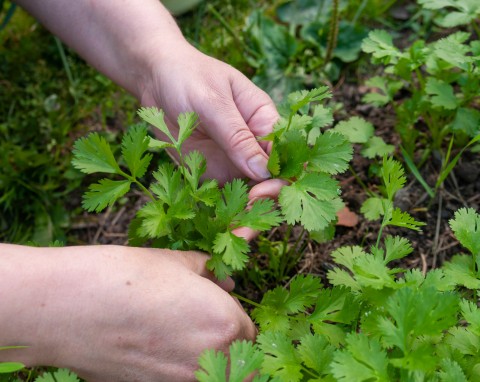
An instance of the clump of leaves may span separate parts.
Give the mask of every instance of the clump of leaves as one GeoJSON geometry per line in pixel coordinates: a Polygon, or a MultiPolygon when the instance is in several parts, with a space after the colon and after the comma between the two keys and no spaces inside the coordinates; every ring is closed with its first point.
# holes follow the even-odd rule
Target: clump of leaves
{"type": "Polygon", "coordinates": [[[252,315],[259,326],[260,333],[255,344],[236,341],[230,348],[230,366],[226,357],[220,352],[208,351],[201,356],[196,376],[200,382],[242,381],[238,376],[252,375],[256,371],[255,381],[283,381],[287,382],[314,381],[438,381],[449,382],[478,380],[480,376],[480,310],[476,303],[476,291],[480,281],[477,260],[480,249],[480,215],[472,209],[460,209],[449,223],[457,238],[474,256],[463,255],[441,269],[432,270],[424,274],[420,270],[392,267],[392,263],[412,253],[413,249],[407,239],[397,236],[386,236],[382,245],[375,245],[368,252],[359,246],[342,247],[332,253],[336,267],[327,273],[330,286],[324,287],[318,277],[311,275],[296,275],[290,282],[288,288],[279,286],[265,294],[260,304],[256,304],[252,315]],[[228,375],[227,371],[229,367],[236,372],[228,375]]]}
{"type": "Polygon", "coordinates": [[[457,32],[431,43],[420,40],[415,41],[412,45],[402,50],[393,45],[392,35],[383,30],[374,30],[362,44],[363,51],[372,55],[374,62],[385,65],[385,76],[372,78],[366,83],[380,91],[367,94],[363,100],[378,106],[393,104],[398,117],[398,128],[409,148],[413,143],[412,138],[408,139],[407,134],[414,134],[413,139],[417,137],[414,131],[417,122],[422,118],[432,135],[434,148],[439,148],[446,134],[454,132],[474,138],[479,132],[480,113],[475,107],[479,99],[478,88],[480,80],[478,68],[480,62],[479,55],[479,40],[471,40],[470,34],[463,32],[457,32]],[[411,93],[410,97],[403,103],[399,103],[393,99],[401,88],[411,93]]]}
{"type": "Polygon", "coordinates": [[[421,40],[417,40],[403,50],[396,47],[390,34],[383,30],[375,30],[363,41],[362,48],[365,52],[371,54],[373,62],[384,65],[384,75],[371,78],[366,83],[377,91],[365,95],[364,101],[380,107],[392,104],[397,116],[396,128],[402,139],[402,152],[409,167],[432,197],[459,158],[451,159],[452,146],[471,146],[480,134],[480,111],[478,110],[480,78],[480,42],[467,32],[459,31],[431,43],[421,40]],[[437,152],[442,161],[439,178],[433,191],[421,177],[418,168],[422,166],[433,151],[437,152]],[[400,91],[407,92],[407,96],[399,100],[395,97],[400,91]],[[450,145],[446,144],[450,135],[450,145]]]}
{"type": "Polygon", "coordinates": [[[327,79],[331,82],[339,78],[341,68],[359,58],[361,50],[361,41],[366,35],[367,31],[363,24],[355,23],[359,15],[350,17],[346,3],[309,1],[288,1],[281,4],[272,11],[277,15],[273,19],[263,10],[256,10],[248,17],[244,32],[244,39],[247,47],[246,52],[250,65],[255,69],[254,82],[268,92],[276,102],[283,101],[285,95],[293,91],[321,83],[327,79]]]}
{"type": "Polygon", "coordinates": [[[475,0],[418,0],[418,3],[424,8],[441,12],[435,16],[434,20],[438,25],[444,28],[451,28],[465,25],[469,25],[477,34],[477,36],[480,36],[480,30],[477,24],[477,21],[480,16],[480,3],[475,0]]]}
{"type": "Polygon", "coordinates": [[[264,138],[274,140],[269,166],[273,176],[287,180],[290,184],[282,189],[279,199],[280,211],[276,210],[273,200],[257,200],[248,207],[248,187],[244,181],[236,179],[220,188],[216,180],[202,178],[206,168],[206,161],[202,154],[196,151],[184,154],[181,147],[197,126],[197,116],[193,113],[182,114],[178,117],[179,135],[175,138],[165,125],[163,112],[155,108],[141,108],[138,113],[141,118],[162,132],[168,141],[162,141],[149,137],[146,125],[140,124],[132,127],[122,139],[122,161],[117,161],[109,144],[99,134],[94,133],[77,141],[75,145],[73,165],[84,173],[90,174],[100,172],[116,175],[120,180],[105,178],[92,185],[84,197],[83,206],[89,211],[100,212],[125,195],[134,183],[151,199],[138,212],[130,227],[129,234],[132,245],[140,245],[150,240],[150,245],[182,250],[199,249],[212,255],[207,264],[220,280],[245,266],[249,246],[246,240],[233,234],[236,228],[245,227],[260,231],[264,231],[278,225],[284,220],[291,224],[300,223],[308,230],[321,229],[336,220],[336,213],[342,205],[338,183],[330,176],[345,170],[351,157],[352,148],[341,134],[316,131],[315,139],[311,134],[313,130],[318,130],[323,123],[319,113],[307,116],[310,103],[321,101],[330,96],[327,87],[306,92],[293,93],[285,106],[287,117],[280,120],[271,136],[264,138]],[[174,150],[179,158],[178,168],[171,163],[162,163],[153,174],[154,181],[148,185],[141,183],[153,156],[149,148],[174,150]]]}

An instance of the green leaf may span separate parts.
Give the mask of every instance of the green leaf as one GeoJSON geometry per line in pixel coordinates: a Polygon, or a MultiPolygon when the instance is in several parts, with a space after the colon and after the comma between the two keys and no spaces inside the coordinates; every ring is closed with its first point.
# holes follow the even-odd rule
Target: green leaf
{"type": "Polygon", "coordinates": [[[182,179],[180,171],[175,169],[172,163],[167,163],[160,166],[158,170],[153,174],[157,182],[151,185],[151,189],[154,194],[158,196],[159,200],[167,204],[168,207],[167,214],[169,218],[187,219],[191,219],[196,215],[191,196],[191,190],[185,187],[185,183],[182,179]]]}
{"type": "Polygon", "coordinates": [[[276,146],[275,143],[272,147],[267,165],[267,168],[270,173],[273,177],[278,177],[280,173],[281,170],[280,165],[280,156],[279,152],[277,148],[278,142],[276,146]]]}
{"type": "Polygon", "coordinates": [[[469,325],[469,330],[478,336],[480,336],[480,310],[475,302],[463,299],[460,303],[460,308],[463,316],[469,325]]]}
{"type": "Polygon", "coordinates": [[[252,316],[263,330],[276,330],[286,332],[289,327],[288,315],[298,313],[312,306],[316,300],[321,286],[319,278],[311,275],[296,275],[291,281],[289,290],[283,287],[279,286],[265,293],[260,307],[253,309],[252,316]]]}
{"type": "Polygon", "coordinates": [[[177,145],[179,149],[185,141],[193,132],[197,125],[198,117],[197,113],[191,112],[187,112],[179,115],[177,120],[179,127],[179,131],[177,145]]]}
{"type": "Polygon", "coordinates": [[[330,373],[329,366],[333,359],[333,355],[336,348],[332,345],[329,342],[325,336],[317,334],[310,334],[301,338],[300,343],[297,348],[297,352],[301,360],[307,367],[312,369],[320,376],[327,375],[330,373]]]}
{"type": "Polygon", "coordinates": [[[387,236],[384,241],[385,247],[385,265],[392,261],[403,258],[413,252],[413,249],[408,239],[402,237],[396,236],[387,236]]]}
{"type": "Polygon", "coordinates": [[[373,159],[376,157],[383,157],[391,154],[395,151],[395,147],[392,145],[384,143],[386,142],[380,137],[376,136],[372,136],[366,143],[362,149],[361,154],[368,159],[373,159]]]}
{"type": "Polygon", "coordinates": [[[213,249],[215,253],[222,255],[223,260],[226,264],[231,266],[235,270],[239,270],[244,268],[245,264],[248,260],[248,256],[245,254],[249,251],[249,246],[247,242],[244,238],[239,237],[228,231],[226,232],[217,234],[214,243],[213,249]]]}
{"type": "Polygon", "coordinates": [[[311,123],[313,128],[323,128],[332,124],[334,120],[333,116],[333,112],[331,108],[328,108],[320,104],[319,105],[315,105],[313,108],[313,112],[312,121],[311,123]]]}
{"type": "Polygon", "coordinates": [[[460,131],[466,133],[470,137],[474,137],[480,135],[480,111],[470,108],[458,108],[454,119],[452,123],[452,129],[455,131],[460,131]]]}
{"type": "Polygon", "coordinates": [[[261,350],[265,353],[265,357],[262,367],[262,372],[270,375],[279,381],[290,382],[298,382],[302,380],[302,369],[301,362],[298,358],[293,345],[288,337],[284,333],[276,332],[264,332],[257,337],[257,341],[261,350]]]}
{"type": "Polygon", "coordinates": [[[72,372],[67,369],[58,369],[57,371],[49,373],[44,373],[40,376],[35,379],[35,382],[79,382],[79,380],[77,376],[72,372]]]}
{"type": "Polygon", "coordinates": [[[137,233],[142,237],[157,238],[168,235],[170,233],[169,220],[165,212],[164,207],[164,203],[160,201],[153,202],[149,202],[142,207],[137,213],[137,217],[142,218],[141,227],[137,229],[137,233]]]}
{"type": "Polygon", "coordinates": [[[384,226],[391,225],[406,228],[413,230],[419,231],[421,226],[427,225],[425,223],[417,221],[407,212],[402,212],[399,208],[395,208],[391,213],[390,219],[386,219],[383,224],[384,226]]]}
{"type": "Polygon", "coordinates": [[[11,373],[22,370],[25,366],[24,364],[17,362],[0,362],[0,374],[11,373]]]}
{"type": "Polygon", "coordinates": [[[142,177],[145,173],[152,158],[151,154],[144,155],[148,149],[150,140],[147,136],[147,130],[145,126],[141,125],[135,125],[130,128],[128,132],[124,136],[122,140],[122,155],[133,177],[138,178],[142,177]]]}
{"type": "Polygon", "coordinates": [[[323,100],[327,98],[331,98],[332,95],[329,88],[326,86],[321,87],[317,88],[307,91],[308,90],[302,90],[292,93],[288,95],[288,101],[292,114],[294,114],[305,106],[312,102],[317,101],[323,100]]]}
{"type": "Polygon", "coordinates": [[[331,255],[336,264],[342,265],[351,271],[353,271],[353,267],[355,260],[360,257],[366,256],[366,254],[360,246],[348,246],[342,247],[334,251],[331,255]]]}
{"type": "Polygon", "coordinates": [[[91,133],[85,138],[81,138],[75,142],[73,153],[74,157],[72,161],[73,166],[86,174],[90,174],[98,172],[121,174],[121,171],[114,157],[110,147],[106,140],[97,133],[91,133]]]}
{"type": "Polygon", "coordinates": [[[464,247],[466,247],[474,256],[480,255],[480,215],[473,208],[462,208],[455,212],[454,218],[449,221],[450,226],[456,237],[464,247]]]}
{"type": "Polygon", "coordinates": [[[365,254],[367,255],[355,259],[353,266],[354,279],[362,286],[380,290],[384,288],[395,288],[396,286],[393,275],[394,271],[388,268],[385,264],[383,260],[370,254],[365,254]]]}
{"type": "Polygon", "coordinates": [[[387,196],[390,201],[393,201],[395,194],[405,185],[406,179],[403,168],[400,163],[392,158],[388,157],[384,157],[382,166],[381,170],[381,174],[386,188],[387,196]]]}
{"type": "Polygon", "coordinates": [[[169,138],[171,142],[175,145],[177,142],[171,134],[164,120],[164,112],[156,107],[142,107],[136,112],[143,120],[152,125],[158,129],[169,138]]]}
{"type": "Polygon", "coordinates": [[[458,298],[456,294],[449,292],[441,292],[429,287],[425,287],[414,290],[408,287],[404,287],[396,291],[389,299],[387,303],[387,311],[391,318],[383,317],[378,320],[378,329],[382,336],[382,339],[387,346],[397,346],[405,354],[413,351],[414,339],[418,336],[434,336],[441,335],[443,331],[448,329],[457,322],[458,298]]]}
{"type": "Polygon", "coordinates": [[[198,360],[198,362],[201,368],[200,370],[195,371],[195,376],[198,381],[203,382],[227,382],[226,372],[228,360],[224,353],[218,351],[217,353],[214,349],[209,349],[204,351],[198,360]]]}
{"type": "Polygon", "coordinates": [[[217,201],[216,208],[216,214],[219,220],[223,222],[227,226],[230,224],[237,214],[241,213],[246,207],[248,200],[247,185],[241,180],[235,179],[230,183],[226,183],[222,191],[222,198],[217,201]]]}
{"type": "Polygon", "coordinates": [[[245,341],[235,341],[229,346],[230,366],[228,370],[229,377],[227,381],[227,367],[228,361],[226,356],[221,351],[217,352],[211,349],[204,351],[199,359],[200,370],[195,371],[195,376],[199,382],[244,382],[248,376],[260,368],[263,361],[263,355],[255,344],[245,341]]]}
{"type": "Polygon", "coordinates": [[[199,185],[201,176],[205,173],[206,169],[206,160],[204,156],[198,151],[191,151],[184,157],[184,161],[187,169],[184,173],[185,177],[189,183],[192,190],[197,190],[199,185]]]}
{"type": "Polygon", "coordinates": [[[469,33],[463,32],[457,32],[451,34],[445,38],[443,38],[434,43],[434,55],[451,65],[455,66],[464,70],[468,70],[468,63],[472,62],[472,57],[467,55],[470,49],[467,45],[462,44],[470,37],[469,33]]]}
{"type": "Polygon", "coordinates": [[[295,130],[291,130],[284,133],[281,140],[278,145],[277,150],[280,160],[280,172],[277,176],[286,179],[298,177],[304,169],[305,164],[309,158],[309,153],[307,149],[305,149],[307,140],[306,136],[301,131],[295,130]]]}
{"type": "Polygon", "coordinates": [[[96,212],[100,212],[108,206],[112,206],[116,201],[127,193],[130,189],[131,181],[127,180],[122,180],[118,181],[109,179],[102,179],[97,183],[89,185],[89,191],[84,194],[82,205],[84,209],[90,212],[94,211],[96,212]]]}
{"type": "Polygon", "coordinates": [[[446,337],[446,341],[449,346],[453,349],[457,350],[463,355],[479,356],[480,348],[480,337],[476,334],[472,333],[469,329],[462,327],[457,326],[450,329],[446,337]]]}
{"type": "Polygon", "coordinates": [[[402,56],[401,52],[394,46],[391,35],[387,32],[383,30],[374,30],[369,33],[367,38],[363,40],[362,45],[362,49],[364,52],[372,54],[375,58],[379,59],[383,59],[387,63],[392,62],[396,62],[397,59],[402,56]]]}
{"type": "Polygon", "coordinates": [[[332,174],[336,174],[344,172],[348,167],[348,162],[352,159],[353,151],[351,144],[346,139],[343,135],[335,132],[328,131],[323,134],[319,135],[312,150],[307,168],[316,171],[320,171],[332,174]]]}
{"type": "Polygon", "coordinates": [[[172,148],[174,147],[173,144],[155,139],[151,137],[149,139],[149,148],[154,149],[161,149],[172,148]]]}
{"type": "Polygon", "coordinates": [[[248,227],[254,230],[264,231],[279,225],[282,221],[279,211],[274,209],[274,202],[270,199],[261,199],[254,202],[250,209],[246,210],[237,217],[238,219],[235,225],[238,227],[248,227]]]}
{"type": "MultiPolygon", "coordinates": [[[[223,258],[221,254],[213,253],[212,257],[207,261],[207,268],[215,273],[215,277],[219,280],[225,280],[227,277],[232,275],[232,267],[224,262],[223,258]]],[[[208,251],[208,248],[202,248],[206,251],[208,251]]]]}
{"type": "Polygon", "coordinates": [[[237,341],[232,342],[229,349],[230,361],[230,369],[229,382],[244,382],[246,378],[261,367],[264,357],[256,345],[246,341],[237,341]]]}
{"type": "Polygon", "coordinates": [[[388,373],[388,358],[386,353],[381,347],[380,343],[376,340],[372,338],[368,338],[365,334],[359,333],[349,333],[346,338],[347,343],[345,350],[337,351],[334,355],[334,360],[331,366],[333,376],[339,381],[349,382],[352,381],[366,381],[389,382],[392,380],[388,373]]]}
{"type": "Polygon", "coordinates": [[[463,256],[458,255],[453,257],[450,261],[443,264],[443,269],[446,275],[448,280],[454,285],[460,285],[472,290],[480,289],[480,280],[477,276],[475,269],[475,263],[471,256],[461,255],[463,256]]]}
{"type": "Polygon", "coordinates": [[[360,210],[364,215],[367,220],[373,221],[378,219],[385,214],[385,203],[384,203],[386,199],[378,197],[370,197],[363,203],[360,210]]]}
{"type": "Polygon", "coordinates": [[[332,131],[334,131],[342,134],[352,143],[365,143],[372,137],[374,133],[374,129],[373,125],[362,118],[355,116],[346,121],[342,121],[337,124],[332,131]]]}
{"type": "Polygon", "coordinates": [[[309,321],[315,324],[319,321],[331,323],[338,323],[349,324],[358,317],[360,309],[360,305],[352,293],[350,289],[342,286],[337,286],[327,289],[322,289],[318,295],[314,311],[309,318],[309,321]]]}
{"type": "Polygon", "coordinates": [[[281,208],[286,220],[289,224],[294,224],[299,221],[307,230],[319,230],[327,227],[329,223],[336,219],[336,213],[342,206],[341,201],[337,198],[338,192],[338,183],[326,174],[315,174],[311,173],[289,186],[282,187],[279,197],[279,201],[281,208]]]}
{"type": "Polygon", "coordinates": [[[447,359],[443,359],[441,362],[442,370],[438,374],[441,382],[468,382],[468,381],[462,369],[458,363],[452,360],[447,359]]]}
{"type": "Polygon", "coordinates": [[[452,110],[456,109],[458,105],[458,101],[454,93],[453,87],[449,84],[441,80],[437,79],[433,77],[428,77],[425,87],[425,92],[432,97],[430,97],[430,101],[434,107],[435,106],[440,107],[448,110],[452,110]]]}

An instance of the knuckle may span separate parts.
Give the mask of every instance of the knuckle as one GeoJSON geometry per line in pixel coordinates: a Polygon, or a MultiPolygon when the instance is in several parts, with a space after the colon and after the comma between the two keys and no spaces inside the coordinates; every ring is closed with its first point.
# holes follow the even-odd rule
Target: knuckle
{"type": "Polygon", "coordinates": [[[235,127],[235,125],[232,126],[236,129],[235,130],[229,139],[229,146],[234,150],[241,150],[247,148],[250,144],[253,137],[251,132],[247,129],[239,127],[235,127]]]}

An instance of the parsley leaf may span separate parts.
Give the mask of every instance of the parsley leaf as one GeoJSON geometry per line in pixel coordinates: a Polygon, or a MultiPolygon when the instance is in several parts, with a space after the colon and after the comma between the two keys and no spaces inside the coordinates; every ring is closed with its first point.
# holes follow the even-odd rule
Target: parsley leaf
{"type": "Polygon", "coordinates": [[[217,233],[213,248],[214,252],[222,255],[223,260],[225,264],[229,265],[235,270],[243,269],[245,264],[248,260],[248,256],[245,254],[249,251],[249,246],[247,242],[244,238],[239,237],[234,234],[230,232],[226,232],[222,233],[217,233]]]}
{"type": "Polygon", "coordinates": [[[367,381],[388,382],[392,380],[389,375],[388,370],[388,360],[386,352],[382,349],[380,343],[376,340],[372,338],[368,338],[365,334],[359,333],[349,333],[346,338],[346,349],[334,353],[334,360],[331,366],[333,376],[339,381],[367,381]]]}
{"type": "Polygon", "coordinates": [[[286,220],[290,225],[299,222],[308,230],[318,230],[326,228],[328,224],[336,219],[336,212],[341,209],[342,203],[338,198],[338,189],[337,182],[325,174],[316,174],[312,173],[306,175],[301,179],[288,186],[283,187],[279,196],[279,201],[281,208],[286,220]]]}
{"type": "Polygon", "coordinates": [[[449,224],[456,237],[464,247],[466,247],[474,256],[480,255],[480,214],[476,213],[474,209],[468,208],[462,208],[455,213],[454,218],[450,220],[449,224]]]}
{"type": "Polygon", "coordinates": [[[97,133],[91,133],[85,138],[81,138],[75,142],[73,151],[74,157],[72,161],[73,166],[86,174],[90,174],[98,172],[107,173],[118,174],[122,173],[114,157],[110,147],[106,140],[97,133]]]}
{"type": "MultiPolygon", "coordinates": [[[[228,371],[229,376],[227,380],[227,367],[228,361],[226,356],[221,352],[215,352],[215,350],[208,350],[203,353],[199,359],[199,364],[202,369],[195,371],[195,376],[199,382],[243,382],[247,377],[260,368],[263,361],[263,355],[255,344],[245,341],[235,341],[229,346],[230,364],[228,371]]],[[[254,382],[266,381],[267,379],[256,375],[254,382]]]]}
{"type": "Polygon", "coordinates": [[[365,143],[372,137],[374,133],[374,129],[373,125],[362,118],[356,116],[344,121],[342,121],[337,124],[332,131],[335,131],[344,135],[352,143],[365,143]]]}
{"type": "Polygon", "coordinates": [[[342,134],[335,132],[328,131],[318,136],[309,158],[308,169],[325,172],[331,174],[337,174],[345,171],[348,167],[348,163],[351,159],[353,154],[352,146],[342,134]]]}
{"type": "Polygon", "coordinates": [[[82,205],[89,212],[95,211],[96,212],[100,212],[108,206],[112,206],[116,201],[127,193],[130,190],[131,180],[119,180],[119,181],[108,179],[103,179],[98,182],[89,186],[89,191],[84,194],[82,205]]]}
{"type": "Polygon", "coordinates": [[[257,337],[257,341],[261,350],[265,353],[265,357],[262,367],[262,373],[269,374],[281,381],[298,382],[302,380],[302,367],[301,362],[290,339],[283,333],[278,332],[264,332],[257,337]]]}
{"type": "Polygon", "coordinates": [[[148,149],[150,140],[147,136],[147,128],[143,125],[135,125],[129,129],[129,131],[124,136],[122,140],[122,155],[130,171],[131,175],[135,178],[139,178],[144,175],[152,158],[152,154],[148,154],[144,155],[148,149]]]}

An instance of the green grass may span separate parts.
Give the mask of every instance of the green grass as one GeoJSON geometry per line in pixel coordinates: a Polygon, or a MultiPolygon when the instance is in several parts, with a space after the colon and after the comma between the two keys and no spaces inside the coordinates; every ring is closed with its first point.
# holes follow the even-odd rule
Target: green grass
{"type": "Polygon", "coordinates": [[[32,240],[40,244],[46,244],[54,240],[65,240],[70,217],[72,212],[66,205],[67,198],[80,184],[82,176],[70,166],[72,142],[79,136],[90,130],[116,130],[132,122],[136,101],[84,62],[21,9],[17,9],[7,26],[0,33],[0,152],[0,241],[22,243],[32,240]]]}

